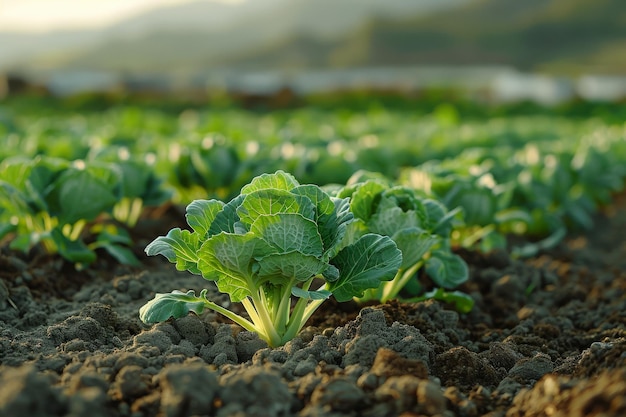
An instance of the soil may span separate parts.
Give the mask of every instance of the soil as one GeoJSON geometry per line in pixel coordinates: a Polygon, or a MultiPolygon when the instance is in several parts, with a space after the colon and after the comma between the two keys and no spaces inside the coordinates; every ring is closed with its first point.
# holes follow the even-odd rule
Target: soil
{"type": "MultiPolygon", "coordinates": [[[[22,255],[2,249],[0,262],[0,417],[87,416],[93,417],[278,416],[469,416],[626,416],[626,195],[599,214],[593,231],[569,237],[555,249],[524,260],[511,259],[506,253],[462,253],[470,266],[471,280],[461,289],[474,297],[477,306],[465,316],[438,302],[398,303],[361,307],[353,303],[337,304],[329,300],[297,338],[280,348],[270,349],[255,336],[211,312],[146,327],[138,320],[138,309],[156,293],[199,288],[208,284],[196,276],[177,271],[165,259],[144,258],[144,268],[123,267],[104,257],[88,270],[78,271],[55,257],[22,255]]],[[[154,238],[170,229],[170,221],[145,221],[139,230],[137,252],[154,238]]],[[[228,306],[228,298],[215,292],[213,299],[228,306]]]]}

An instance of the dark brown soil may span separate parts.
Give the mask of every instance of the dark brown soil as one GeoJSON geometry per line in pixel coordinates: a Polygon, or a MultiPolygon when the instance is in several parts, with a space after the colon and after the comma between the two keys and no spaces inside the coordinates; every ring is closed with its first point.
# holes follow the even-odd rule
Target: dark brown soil
{"type": "MultiPolygon", "coordinates": [[[[270,349],[256,337],[210,312],[153,326],[142,325],[137,310],[157,292],[201,288],[208,284],[196,276],[178,272],[163,259],[145,259],[143,271],[118,265],[105,257],[87,271],[77,271],[54,257],[23,257],[4,249],[0,256],[0,417],[43,416],[137,417],[234,416],[508,416],[625,416],[626,408],[626,195],[598,216],[594,230],[570,237],[557,248],[526,260],[513,260],[505,253],[462,253],[470,265],[471,279],[462,290],[473,295],[477,303],[472,313],[461,316],[448,306],[435,302],[362,306],[326,302],[299,337],[281,348],[270,349]]],[[[170,227],[144,222],[138,249],[170,227]]],[[[228,298],[215,292],[214,299],[226,305],[228,298]]]]}

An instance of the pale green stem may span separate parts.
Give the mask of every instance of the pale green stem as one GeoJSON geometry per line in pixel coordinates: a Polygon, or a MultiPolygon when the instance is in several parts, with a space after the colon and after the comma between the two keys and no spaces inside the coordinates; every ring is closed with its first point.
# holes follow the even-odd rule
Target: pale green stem
{"type": "Polygon", "coordinates": [[[53,229],[55,226],[55,222],[51,216],[46,212],[43,212],[44,230],[48,231],[53,229]]]}
{"type": "MultiPolygon", "coordinates": [[[[55,226],[55,220],[46,212],[41,212],[39,220],[35,217],[31,217],[31,228],[39,233],[45,233],[51,231],[55,226]]],[[[57,253],[58,250],[57,246],[52,239],[42,239],[41,241],[47,253],[57,253]]]]}
{"type": "Polygon", "coordinates": [[[279,295],[282,294],[282,298],[281,298],[277,308],[278,314],[274,318],[274,322],[276,326],[278,334],[284,335],[285,334],[290,316],[291,296],[291,292],[290,290],[295,283],[295,278],[292,278],[289,282],[280,288],[279,295]]]}
{"type": "Polygon", "coordinates": [[[398,294],[410,280],[424,263],[423,259],[404,271],[401,268],[396,275],[393,280],[383,283],[382,295],[380,299],[381,302],[384,303],[392,299],[396,298],[398,294]]]}
{"type": "Polygon", "coordinates": [[[87,223],[87,221],[83,219],[81,219],[76,222],[71,228],[69,235],[66,235],[69,239],[74,241],[78,240],[87,223]]]}
{"type": "Polygon", "coordinates": [[[491,224],[480,228],[469,236],[463,239],[461,245],[466,248],[468,248],[472,246],[478,241],[490,233],[495,230],[496,226],[493,224],[491,224]]]}
{"type": "Polygon", "coordinates": [[[272,348],[281,344],[281,338],[277,332],[271,319],[270,314],[266,308],[267,304],[266,298],[262,287],[257,290],[259,291],[251,293],[252,302],[260,320],[257,326],[263,328],[267,338],[268,343],[272,348]]]}
{"type": "Polygon", "coordinates": [[[253,323],[257,324],[262,322],[249,298],[244,298],[241,302],[253,323]]]}
{"type": "Polygon", "coordinates": [[[131,208],[128,221],[128,226],[133,227],[136,225],[142,212],[143,206],[143,200],[140,198],[137,198],[133,199],[131,204],[131,208]]]}
{"type": "Polygon", "coordinates": [[[129,202],[127,197],[123,197],[113,208],[113,217],[117,220],[121,222],[125,223],[128,217],[129,207],[129,202]]]}
{"type": "MultiPolygon", "coordinates": [[[[306,307],[302,316],[300,320],[300,327],[299,331],[313,314],[321,305],[326,299],[320,299],[318,300],[311,300],[306,307]]],[[[326,283],[317,290],[327,289],[326,283]]]]}
{"type": "MultiPolygon", "coordinates": [[[[283,340],[287,341],[292,339],[300,330],[303,324],[302,321],[302,317],[304,313],[305,308],[308,304],[309,300],[305,298],[299,298],[291,313],[291,316],[287,324],[287,328],[283,336],[283,340]]],[[[302,285],[302,290],[308,291],[309,288],[313,280],[313,277],[302,285]]]]}
{"type": "Polygon", "coordinates": [[[135,226],[141,214],[143,207],[143,200],[140,198],[136,198],[124,197],[114,206],[113,211],[113,217],[117,220],[128,225],[130,227],[135,226]]]}
{"type": "Polygon", "coordinates": [[[249,321],[233,312],[227,309],[222,307],[215,303],[204,299],[204,306],[210,309],[225,316],[241,326],[245,329],[252,332],[261,333],[259,328],[249,321]]]}
{"type": "MultiPolygon", "coordinates": [[[[282,286],[271,286],[271,318],[274,323],[277,323],[277,317],[281,314],[280,309],[282,298],[282,286]]],[[[264,297],[265,295],[264,301],[267,302],[267,296],[263,290],[264,297]]],[[[270,305],[269,303],[265,305],[270,305]]]]}

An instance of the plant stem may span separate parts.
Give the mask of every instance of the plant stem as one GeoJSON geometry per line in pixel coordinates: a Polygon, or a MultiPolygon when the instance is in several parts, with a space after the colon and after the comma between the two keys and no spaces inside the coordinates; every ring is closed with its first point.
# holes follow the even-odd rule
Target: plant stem
{"type": "Polygon", "coordinates": [[[280,288],[279,294],[283,294],[278,305],[278,313],[274,318],[274,322],[276,327],[279,334],[284,336],[290,316],[291,294],[290,290],[295,283],[295,278],[292,278],[290,281],[280,288]]]}
{"type": "Polygon", "coordinates": [[[396,275],[393,280],[384,283],[382,290],[382,295],[379,300],[384,303],[392,299],[396,298],[398,294],[401,290],[422,266],[425,262],[422,260],[413,265],[409,268],[405,270],[400,269],[396,275]]]}
{"type": "Polygon", "coordinates": [[[224,308],[213,302],[209,301],[205,297],[204,302],[205,307],[225,316],[249,331],[254,332],[261,334],[259,329],[253,323],[225,308],[224,308]]]}
{"type": "Polygon", "coordinates": [[[253,307],[258,315],[259,322],[255,322],[256,326],[263,330],[263,334],[266,336],[265,339],[270,347],[275,347],[281,345],[282,339],[274,326],[269,312],[266,307],[267,305],[267,300],[265,296],[263,287],[261,286],[256,292],[252,292],[251,296],[253,307]]]}
{"type": "Polygon", "coordinates": [[[486,226],[482,227],[475,231],[471,234],[463,239],[461,243],[461,247],[470,248],[477,242],[495,230],[496,228],[495,224],[491,224],[486,226]]]}
{"type": "MultiPolygon", "coordinates": [[[[300,320],[300,327],[298,331],[300,330],[312,315],[321,305],[326,299],[320,299],[318,300],[311,300],[308,304],[304,310],[303,315],[300,320]]],[[[324,289],[328,289],[326,283],[316,290],[319,291],[324,289]]]]}
{"type": "MultiPolygon", "coordinates": [[[[310,301],[305,298],[299,298],[291,313],[286,330],[283,336],[283,340],[286,342],[292,339],[297,335],[304,325],[307,319],[302,319],[304,318],[305,310],[310,301]]],[[[302,290],[308,291],[309,288],[314,278],[311,278],[302,285],[302,290]]]]}

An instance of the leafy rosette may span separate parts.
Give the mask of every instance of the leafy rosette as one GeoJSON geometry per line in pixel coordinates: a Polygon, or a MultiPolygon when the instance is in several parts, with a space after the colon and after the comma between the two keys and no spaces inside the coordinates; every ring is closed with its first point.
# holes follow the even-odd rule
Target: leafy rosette
{"type": "Polygon", "coordinates": [[[378,287],[382,281],[393,279],[402,262],[402,254],[392,239],[373,233],[365,233],[352,240],[347,234],[349,226],[354,220],[348,198],[333,198],[316,185],[300,185],[293,176],[282,171],[271,174],[263,174],[241,189],[241,194],[227,203],[216,200],[197,200],[188,205],[186,217],[191,230],[174,229],[152,242],[145,250],[148,255],[163,255],[180,270],[187,270],[215,282],[220,292],[227,293],[233,302],[242,302],[251,320],[244,319],[206,299],[206,290],[197,299],[190,293],[159,294],[139,311],[143,322],[163,321],[172,316],[179,317],[191,310],[198,313],[208,307],[229,317],[249,330],[256,332],[272,346],[282,345],[297,334],[306,321],[325,299],[332,295],[340,302],[364,295],[365,290],[378,287]],[[316,279],[322,284],[319,288],[310,289],[316,279]],[[294,309],[290,309],[292,296],[297,299],[294,309]]]}
{"type": "MultiPolygon", "coordinates": [[[[441,202],[424,196],[412,188],[394,185],[380,176],[364,172],[357,172],[346,186],[336,192],[338,198],[350,198],[350,208],[356,219],[348,227],[347,235],[351,240],[370,233],[391,237],[402,253],[403,259],[396,277],[392,280],[381,284],[379,288],[368,291],[361,300],[377,299],[383,302],[395,298],[403,289],[416,297],[422,290],[416,278],[416,272],[422,268],[436,286],[446,289],[453,289],[468,279],[468,267],[462,258],[452,252],[450,244],[450,236],[453,229],[453,222],[460,209],[449,211],[441,202]]],[[[461,310],[470,310],[473,304],[470,297],[459,295],[460,299],[453,299],[461,310]]]]}

